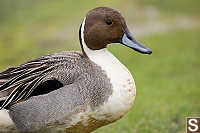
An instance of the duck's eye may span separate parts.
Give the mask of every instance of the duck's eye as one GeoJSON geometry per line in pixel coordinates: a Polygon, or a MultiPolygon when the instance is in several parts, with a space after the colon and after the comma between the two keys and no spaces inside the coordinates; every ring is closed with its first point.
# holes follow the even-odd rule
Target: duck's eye
{"type": "Polygon", "coordinates": [[[107,18],[106,23],[107,25],[111,25],[113,23],[112,20],[108,19],[107,18]]]}

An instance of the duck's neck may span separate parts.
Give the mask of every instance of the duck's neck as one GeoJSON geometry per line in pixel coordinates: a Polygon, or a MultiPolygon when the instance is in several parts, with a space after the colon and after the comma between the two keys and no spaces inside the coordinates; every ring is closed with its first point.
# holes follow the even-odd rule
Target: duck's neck
{"type": "Polygon", "coordinates": [[[91,60],[95,62],[96,59],[97,61],[97,57],[99,59],[106,60],[106,57],[112,57],[110,58],[115,57],[106,49],[108,48],[104,48],[97,50],[93,50],[88,47],[85,41],[84,36],[84,31],[86,18],[85,17],[80,27],[79,34],[79,38],[81,45],[82,50],[85,55],[91,60]]]}
{"type": "Polygon", "coordinates": [[[97,63],[96,61],[99,60],[104,60],[105,61],[109,59],[110,61],[111,58],[116,59],[106,48],[98,50],[92,50],[88,48],[84,43],[83,45],[83,49],[88,58],[94,62],[97,63]]]}

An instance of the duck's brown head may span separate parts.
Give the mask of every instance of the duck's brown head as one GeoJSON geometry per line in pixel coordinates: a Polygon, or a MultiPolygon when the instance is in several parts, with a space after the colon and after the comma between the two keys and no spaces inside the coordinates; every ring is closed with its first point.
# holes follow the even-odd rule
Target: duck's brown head
{"type": "Polygon", "coordinates": [[[88,12],[88,13],[80,27],[80,43],[81,41],[83,52],[84,50],[84,46],[82,45],[86,45],[88,49],[95,50],[99,50],[105,48],[108,44],[115,43],[120,43],[133,49],[139,52],[146,54],[150,54],[153,52],[152,51],[144,46],[134,39],[134,38],[129,31],[124,18],[123,17],[119,12],[113,9],[106,7],[98,7],[94,9],[88,12]]]}

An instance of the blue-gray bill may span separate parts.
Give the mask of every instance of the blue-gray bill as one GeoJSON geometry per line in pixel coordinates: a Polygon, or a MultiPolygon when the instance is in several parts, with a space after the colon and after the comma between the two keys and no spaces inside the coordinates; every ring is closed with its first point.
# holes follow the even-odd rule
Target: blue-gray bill
{"type": "Polygon", "coordinates": [[[122,38],[120,43],[121,43],[126,46],[131,48],[141,53],[146,54],[150,54],[153,52],[151,50],[143,45],[133,38],[133,36],[129,33],[131,32],[125,32],[122,38]]]}

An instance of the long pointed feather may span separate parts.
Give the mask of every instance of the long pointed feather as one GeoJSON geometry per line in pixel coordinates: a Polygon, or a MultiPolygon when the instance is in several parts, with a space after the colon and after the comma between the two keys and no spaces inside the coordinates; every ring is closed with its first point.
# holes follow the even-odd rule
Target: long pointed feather
{"type": "Polygon", "coordinates": [[[16,97],[16,101],[18,101],[22,99],[23,98],[27,99],[25,98],[27,97],[23,97],[27,95],[30,90],[30,89],[34,89],[33,86],[39,81],[37,80],[41,81],[39,80],[43,79],[43,77],[39,78],[37,78],[32,81],[28,83],[27,84],[25,87],[26,88],[23,88],[22,92],[21,90],[18,96],[16,97]]]}
{"type": "Polygon", "coordinates": [[[5,101],[1,107],[0,110],[6,107],[12,100],[17,93],[17,91],[16,90],[20,87],[24,85],[19,85],[18,87],[14,89],[5,101]]]}
{"type": "Polygon", "coordinates": [[[45,70],[47,67],[48,66],[40,66],[42,67],[32,69],[32,70],[24,74],[24,73],[17,76],[12,79],[4,84],[0,87],[0,90],[2,90],[6,88],[8,87],[6,86],[8,86],[19,80],[24,78],[30,75],[31,74],[36,72],[39,71],[45,70]]]}
{"type": "Polygon", "coordinates": [[[42,76],[38,81],[34,84],[33,85],[30,89],[27,90],[29,90],[25,97],[25,99],[29,97],[34,90],[38,84],[40,84],[43,78],[42,76]]]}
{"type": "Polygon", "coordinates": [[[7,94],[0,97],[3,100],[1,101],[5,100],[3,104],[0,109],[5,108],[16,102],[27,99],[32,93],[37,86],[43,82],[43,80],[48,73],[54,69],[58,68],[60,66],[65,65],[68,61],[67,59],[72,58],[69,56],[65,57],[53,55],[39,58],[26,63],[21,65],[18,67],[10,68],[0,74],[0,83],[0,94],[2,93],[7,94]]]}
{"type": "Polygon", "coordinates": [[[17,102],[21,100],[22,99],[27,99],[34,90],[39,83],[41,82],[44,77],[43,75],[42,77],[34,79],[32,82],[24,84],[20,84],[17,88],[14,89],[5,101],[0,109],[5,108],[8,106],[9,106],[9,104],[17,102]]]}

